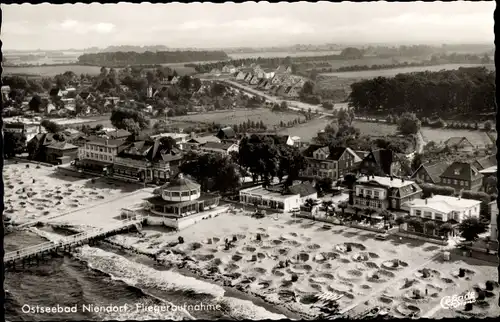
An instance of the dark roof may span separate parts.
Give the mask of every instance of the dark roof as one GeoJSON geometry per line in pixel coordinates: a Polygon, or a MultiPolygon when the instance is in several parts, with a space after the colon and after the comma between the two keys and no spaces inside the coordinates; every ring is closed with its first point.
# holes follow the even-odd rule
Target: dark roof
{"type": "Polygon", "coordinates": [[[277,90],[276,89],[276,94],[282,94],[286,91],[286,87],[284,86],[279,86],[277,90]]]}
{"type": "Polygon", "coordinates": [[[456,146],[464,143],[465,144],[473,147],[472,143],[465,137],[452,137],[450,138],[444,142],[445,145],[449,147],[454,147],[456,146]]]}
{"type": "Polygon", "coordinates": [[[86,91],[84,92],[82,92],[78,95],[83,99],[88,99],[86,98],[90,97],[91,93],[86,91]]]}
{"type": "Polygon", "coordinates": [[[127,143],[123,140],[108,139],[100,137],[95,136],[91,136],[87,138],[87,142],[90,144],[102,145],[106,145],[112,147],[118,147],[126,144],[127,143]]]}
{"type": "Polygon", "coordinates": [[[473,165],[463,162],[453,162],[443,173],[440,177],[445,178],[452,179],[456,179],[468,181],[472,181],[483,176],[478,171],[473,165]]]}
{"type": "Polygon", "coordinates": [[[217,149],[226,150],[233,146],[233,143],[225,143],[211,142],[207,142],[201,145],[201,147],[203,147],[211,149],[217,149]]]}
{"type": "Polygon", "coordinates": [[[304,156],[308,157],[313,158],[313,153],[319,149],[323,149],[326,154],[327,154],[326,160],[333,160],[338,161],[342,155],[343,155],[347,148],[343,147],[336,147],[330,148],[327,146],[316,145],[312,144],[314,145],[310,145],[307,149],[303,151],[304,156]]]}
{"type": "Polygon", "coordinates": [[[381,169],[384,173],[389,174],[390,174],[391,165],[395,162],[399,160],[398,159],[395,153],[391,150],[381,149],[377,149],[379,150],[374,150],[369,153],[363,160],[363,162],[367,160],[371,160],[375,162],[381,169]]]}
{"type": "Polygon", "coordinates": [[[130,136],[132,134],[126,130],[122,129],[118,129],[118,130],[111,131],[107,131],[105,132],[107,136],[114,139],[121,138],[125,138],[130,136]]]}
{"type": "Polygon", "coordinates": [[[160,196],[158,195],[144,199],[145,200],[153,204],[154,205],[163,206],[167,206],[174,205],[178,207],[180,207],[192,204],[196,204],[203,201],[212,200],[221,196],[217,195],[219,194],[201,192],[199,198],[193,200],[181,202],[174,202],[165,200],[160,196]]]}
{"type": "Polygon", "coordinates": [[[397,197],[403,198],[414,193],[422,191],[420,187],[417,184],[413,183],[412,184],[403,186],[398,188],[391,188],[393,189],[397,189],[396,194],[397,197]]]}
{"type": "Polygon", "coordinates": [[[311,144],[302,152],[305,157],[309,157],[311,158],[313,157],[313,153],[317,150],[321,148],[326,147],[321,145],[311,144]]]}
{"type": "Polygon", "coordinates": [[[49,95],[51,96],[55,96],[59,94],[60,90],[61,89],[55,88],[54,88],[50,90],[49,95]]]}
{"type": "Polygon", "coordinates": [[[449,166],[452,163],[444,161],[439,161],[441,162],[422,164],[421,166],[427,173],[429,175],[431,179],[434,183],[438,183],[440,182],[439,178],[449,166]]]}
{"type": "Polygon", "coordinates": [[[357,151],[353,151],[362,159],[367,156],[370,152],[369,151],[355,150],[357,151]]]}
{"type": "Polygon", "coordinates": [[[234,131],[231,127],[224,127],[226,128],[221,128],[217,134],[217,137],[220,139],[231,139],[236,137],[236,133],[234,131]]]}
{"type": "Polygon", "coordinates": [[[335,147],[332,149],[333,148],[329,148],[329,155],[328,159],[333,160],[339,160],[346,150],[346,148],[344,147],[335,147]]]}
{"type": "Polygon", "coordinates": [[[54,141],[49,145],[46,147],[59,150],[65,150],[78,149],[78,147],[72,144],[68,143],[64,141],[54,141]]]}
{"type": "Polygon", "coordinates": [[[498,164],[497,160],[496,155],[492,155],[476,159],[473,163],[473,164],[478,170],[482,170],[496,165],[498,164]]]}
{"type": "Polygon", "coordinates": [[[152,162],[160,161],[161,160],[167,162],[174,161],[182,159],[182,154],[176,149],[169,150],[162,144],[160,138],[155,140],[149,140],[137,141],[132,143],[125,149],[119,153],[119,157],[141,160],[146,160],[152,162]]]}
{"type": "Polygon", "coordinates": [[[311,195],[318,192],[317,191],[309,182],[305,182],[307,183],[303,183],[296,185],[290,186],[288,189],[291,193],[300,195],[300,197],[306,197],[311,195]]]}
{"type": "Polygon", "coordinates": [[[179,174],[178,176],[174,178],[170,181],[154,191],[155,194],[160,194],[164,191],[187,191],[196,189],[200,189],[200,185],[197,183],[183,176],[183,174],[179,174]]]}
{"type": "Polygon", "coordinates": [[[39,144],[43,146],[48,146],[53,143],[52,142],[56,141],[54,138],[54,134],[52,133],[40,133],[36,135],[29,141],[38,141],[38,145],[39,144]]]}

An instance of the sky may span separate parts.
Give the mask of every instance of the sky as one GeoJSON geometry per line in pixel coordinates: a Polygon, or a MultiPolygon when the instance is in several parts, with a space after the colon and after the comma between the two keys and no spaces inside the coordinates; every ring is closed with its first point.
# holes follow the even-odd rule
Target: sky
{"type": "Polygon", "coordinates": [[[222,4],[199,3],[185,4],[132,4],[128,3],[110,4],[71,4],[61,5],[43,4],[1,5],[3,16],[1,35],[4,50],[58,49],[99,47],[103,48],[112,45],[162,45],[175,48],[195,47],[201,48],[257,47],[284,46],[298,44],[319,44],[328,43],[347,44],[378,43],[411,44],[494,43],[494,1],[473,2],[455,1],[451,2],[407,2],[393,3],[383,2],[359,3],[347,2],[333,3],[329,2],[309,3],[305,2],[289,3],[250,3],[236,4],[231,2],[222,4]]]}

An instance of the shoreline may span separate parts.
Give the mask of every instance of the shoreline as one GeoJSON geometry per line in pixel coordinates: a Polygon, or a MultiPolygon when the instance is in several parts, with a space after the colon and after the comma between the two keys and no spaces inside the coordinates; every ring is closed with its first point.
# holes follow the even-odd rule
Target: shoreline
{"type": "MultiPolygon", "coordinates": [[[[283,315],[288,319],[294,320],[311,319],[312,317],[299,312],[296,312],[285,307],[279,307],[278,304],[270,302],[263,297],[250,291],[242,290],[230,285],[231,281],[223,276],[209,276],[201,272],[201,268],[188,267],[184,264],[177,264],[173,262],[169,263],[164,259],[158,259],[156,254],[143,252],[132,247],[107,239],[99,241],[100,245],[94,246],[105,250],[106,248],[120,251],[129,256],[136,254],[141,256],[145,260],[138,262],[155,269],[159,268],[173,271],[187,277],[191,277],[201,281],[217,285],[225,289],[225,296],[232,297],[240,300],[249,301],[255,305],[263,308],[271,313],[283,315]]],[[[46,226],[73,233],[77,233],[81,231],[78,225],[74,226],[63,227],[56,225],[48,225],[46,226]]],[[[34,233],[40,237],[47,240],[52,240],[41,230],[37,229],[35,230],[27,230],[34,233]]],[[[77,260],[81,260],[70,253],[69,254],[70,257],[77,260]]],[[[60,235],[60,233],[54,232],[55,234],[60,235]]]]}
{"type": "MultiPolygon", "coordinates": [[[[171,269],[176,272],[187,277],[191,277],[196,279],[223,287],[226,292],[225,295],[242,300],[246,300],[251,302],[255,305],[263,308],[272,313],[284,315],[287,318],[292,320],[311,319],[312,317],[299,312],[294,311],[284,307],[278,307],[276,303],[273,303],[258,295],[251,292],[240,290],[234,286],[230,286],[230,280],[217,276],[211,277],[196,271],[202,268],[196,268],[188,267],[184,264],[178,264],[171,262],[171,269]]],[[[161,266],[162,268],[169,269],[167,260],[163,259],[158,259],[156,254],[142,252],[132,247],[114,241],[106,240],[102,240],[107,246],[116,248],[129,254],[134,253],[145,257],[154,262],[148,265],[156,269],[155,265],[161,266]]]]}

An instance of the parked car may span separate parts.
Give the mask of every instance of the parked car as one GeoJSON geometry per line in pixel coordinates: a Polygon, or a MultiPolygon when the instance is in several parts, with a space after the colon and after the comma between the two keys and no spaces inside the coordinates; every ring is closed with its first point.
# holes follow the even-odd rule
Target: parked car
{"type": "Polygon", "coordinates": [[[375,239],[381,240],[385,240],[387,239],[389,235],[386,233],[382,233],[384,234],[377,234],[375,237],[375,239]]]}

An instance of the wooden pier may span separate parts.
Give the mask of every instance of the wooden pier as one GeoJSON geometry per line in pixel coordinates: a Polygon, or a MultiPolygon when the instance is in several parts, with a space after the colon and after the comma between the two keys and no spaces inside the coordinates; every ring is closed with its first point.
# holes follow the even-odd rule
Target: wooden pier
{"type": "Polygon", "coordinates": [[[87,231],[66,237],[56,242],[48,242],[28,247],[18,250],[6,253],[4,257],[4,263],[6,268],[10,267],[15,268],[17,262],[21,262],[23,267],[24,267],[26,261],[30,262],[34,259],[38,263],[41,259],[44,260],[44,255],[56,253],[60,251],[70,251],[72,247],[80,246],[88,243],[92,243],[97,240],[111,236],[118,233],[132,228],[142,224],[146,217],[142,216],[133,216],[119,222],[119,223],[103,228],[98,228],[87,231]]]}

